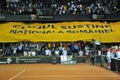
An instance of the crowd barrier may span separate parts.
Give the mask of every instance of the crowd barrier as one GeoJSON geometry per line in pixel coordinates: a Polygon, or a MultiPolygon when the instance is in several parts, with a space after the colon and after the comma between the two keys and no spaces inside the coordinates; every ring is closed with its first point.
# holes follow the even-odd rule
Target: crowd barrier
{"type": "Polygon", "coordinates": [[[96,15],[94,19],[93,15],[89,14],[81,14],[79,15],[80,14],[76,15],[68,14],[70,15],[66,14],[60,15],[56,15],[50,16],[52,15],[46,15],[38,16],[36,20],[36,18],[34,19],[30,18],[30,15],[16,15],[12,16],[14,15],[8,15],[10,14],[3,16],[0,16],[1,17],[0,20],[1,21],[51,21],[49,22],[54,21],[71,21],[76,20],[74,21],[79,20],[85,21],[86,19],[86,21],[91,20],[96,20],[94,21],[99,20],[118,20],[119,22],[120,13],[112,13],[110,14],[100,15],[96,15]]]}
{"type": "MultiPolygon", "coordinates": [[[[30,64],[37,63],[50,63],[54,64],[61,63],[61,57],[59,56],[38,56],[36,57],[1,57],[0,60],[0,64],[29,64],[32,63],[30,64]]],[[[120,59],[112,58],[111,59],[111,66],[110,70],[113,71],[120,72],[120,59]]],[[[104,55],[100,56],[96,56],[95,59],[96,64],[100,64],[100,66],[105,67],[107,67],[105,65],[107,62],[107,57],[104,55]]],[[[86,57],[84,56],[76,56],[75,64],[76,63],[86,63],[87,61],[86,62],[86,57]]],[[[72,61],[70,58],[67,60],[67,62],[71,60],[72,61]]]]}
{"type": "Polygon", "coordinates": [[[111,59],[111,70],[113,71],[120,72],[120,59],[112,58],[111,59]]]}
{"type": "MultiPolygon", "coordinates": [[[[19,64],[32,63],[61,63],[60,55],[59,57],[57,56],[39,56],[37,57],[1,57],[0,60],[0,64],[19,64]]],[[[76,59],[76,63],[85,63],[86,61],[86,60],[85,56],[77,56],[76,59]]]]}

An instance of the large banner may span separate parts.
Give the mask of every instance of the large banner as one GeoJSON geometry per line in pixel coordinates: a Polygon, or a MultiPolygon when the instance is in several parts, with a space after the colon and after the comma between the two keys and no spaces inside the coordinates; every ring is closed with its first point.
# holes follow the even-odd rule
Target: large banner
{"type": "Polygon", "coordinates": [[[35,22],[30,23],[14,22],[10,22],[6,23],[0,23],[0,42],[15,42],[24,41],[41,42],[50,42],[67,41],[78,41],[82,40],[85,41],[89,41],[93,39],[95,40],[99,40],[99,41],[107,43],[112,42],[120,42],[120,22],[109,23],[93,22],[68,22],[50,23],[33,23],[35,22]]]}

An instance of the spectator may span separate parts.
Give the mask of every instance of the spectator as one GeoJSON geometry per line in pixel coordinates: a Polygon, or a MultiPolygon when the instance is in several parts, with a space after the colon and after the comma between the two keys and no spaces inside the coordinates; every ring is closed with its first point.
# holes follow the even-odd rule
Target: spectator
{"type": "MultiPolygon", "coordinates": [[[[68,1],[70,0],[65,1],[49,0],[50,1],[38,0],[21,0],[18,2],[8,2],[4,3],[4,6],[6,4],[7,4],[5,9],[7,10],[4,10],[4,13],[17,15],[24,14],[34,14],[38,15],[49,14],[57,15],[58,13],[58,15],[67,14],[74,14],[72,15],[81,14],[104,14],[105,12],[106,7],[111,11],[109,12],[113,12],[112,13],[117,11],[118,8],[119,10],[119,4],[119,0],[103,0],[105,1],[101,0],[76,0],[68,1]]],[[[3,4],[1,4],[0,5],[3,5],[3,4]]],[[[2,6],[1,9],[2,11],[2,6]]]]}
{"type": "Polygon", "coordinates": [[[12,48],[13,52],[13,55],[17,55],[17,46],[15,44],[12,48]]]}
{"type": "Polygon", "coordinates": [[[49,50],[46,46],[45,55],[47,56],[51,55],[51,50],[49,50]]]}
{"type": "Polygon", "coordinates": [[[3,57],[4,56],[4,52],[3,49],[0,49],[0,56],[3,57]]]}
{"type": "Polygon", "coordinates": [[[107,52],[107,57],[108,65],[108,69],[110,69],[111,63],[111,59],[112,49],[110,47],[107,52]]]}
{"type": "Polygon", "coordinates": [[[116,53],[117,60],[118,59],[120,59],[120,47],[116,53]]]}

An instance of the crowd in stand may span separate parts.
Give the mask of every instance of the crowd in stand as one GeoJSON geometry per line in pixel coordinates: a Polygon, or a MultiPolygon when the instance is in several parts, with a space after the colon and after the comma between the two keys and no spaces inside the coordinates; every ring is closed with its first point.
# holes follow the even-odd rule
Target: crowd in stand
{"type": "Polygon", "coordinates": [[[120,0],[108,0],[108,4],[109,2],[108,7],[111,12],[114,12],[119,11],[120,7],[119,3],[120,5],[120,0]]]}
{"type": "Polygon", "coordinates": [[[3,43],[5,44],[1,43],[0,46],[0,55],[1,57],[8,56],[19,56],[30,57],[47,56],[52,56],[54,55],[59,56],[63,55],[64,56],[70,55],[77,56],[85,56],[87,61],[92,61],[92,60],[94,61],[93,64],[94,66],[95,61],[95,56],[101,57],[101,55],[106,55],[108,63],[108,67],[110,70],[111,64],[111,59],[120,59],[120,44],[119,47],[117,43],[117,46],[113,46],[109,45],[108,48],[106,45],[102,46],[104,45],[99,45],[98,49],[96,45],[96,49],[95,47],[93,43],[94,42],[87,42],[79,41],[77,42],[26,42],[10,43],[3,43]]]}
{"type": "Polygon", "coordinates": [[[4,44],[1,44],[0,54],[2,55],[3,53],[3,56],[7,56],[11,55],[20,56],[18,55],[23,56],[39,56],[43,55],[47,56],[54,55],[60,56],[61,55],[73,55],[71,54],[76,53],[76,55],[81,56],[85,55],[85,52],[88,53],[91,47],[91,49],[93,49],[93,45],[90,43],[84,43],[80,41],[81,42],[59,42],[53,43],[49,42],[45,43],[47,42],[41,43],[37,43],[25,42],[6,44],[2,45],[4,44]]]}
{"type": "Polygon", "coordinates": [[[19,2],[8,2],[4,3],[6,4],[6,9],[3,11],[7,14],[15,14],[13,15],[20,14],[35,14],[39,15],[48,14],[93,14],[91,13],[100,14],[104,14],[105,12],[105,7],[109,7],[112,13],[113,11],[115,12],[117,8],[118,4],[118,0],[64,0],[66,1],[62,0],[61,1],[57,0],[46,0],[48,1],[42,0],[16,0],[19,2]]]}
{"type": "Polygon", "coordinates": [[[34,56],[47,55],[45,56],[52,55],[58,55],[56,56],[63,55],[68,55],[72,54],[72,50],[71,46],[73,45],[75,46],[76,44],[77,48],[76,46],[76,50],[80,51],[78,50],[82,50],[82,48],[80,46],[80,42],[78,43],[79,42],[72,44],[74,43],[49,43],[51,42],[47,43],[32,43],[27,42],[23,43],[19,43],[9,44],[9,47],[6,43],[6,45],[2,45],[1,49],[0,50],[1,54],[3,54],[7,56],[8,55],[15,55],[30,56],[34,56]]]}
{"type": "MultiPolygon", "coordinates": [[[[5,56],[20,56],[18,55],[23,56],[40,56],[42,55],[47,56],[58,55],[56,56],[65,55],[73,55],[71,54],[76,53],[76,55],[81,56],[89,55],[90,57],[90,53],[93,53],[94,51],[94,44],[91,42],[85,42],[80,41],[76,42],[43,42],[39,43],[37,42],[35,43],[31,42],[27,42],[11,43],[6,43],[2,44],[1,42],[0,47],[0,55],[5,56]]],[[[106,54],[107,52],[107,47],[101,47],[101,44],[99,47],[98,45],[98,49],[96,45],[96,48],[98,52],[97,51],[97,55],[99,55],[103,54],[108,55],[106,54]]],[[[114,50],[114,52],[116,48],[116,52],[117,51],[116,47],[114,50]]]]}

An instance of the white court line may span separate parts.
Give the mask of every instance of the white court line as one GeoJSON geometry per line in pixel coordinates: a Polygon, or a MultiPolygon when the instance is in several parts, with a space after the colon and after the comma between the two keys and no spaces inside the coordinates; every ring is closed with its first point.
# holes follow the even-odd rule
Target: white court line
{"type": "Polygon", "coordinates": [[[17,77],[21,74],[27,70],[22,70],[22,71],[15,75],[11,78],[8,80],[12,80],[17,77]]]}

